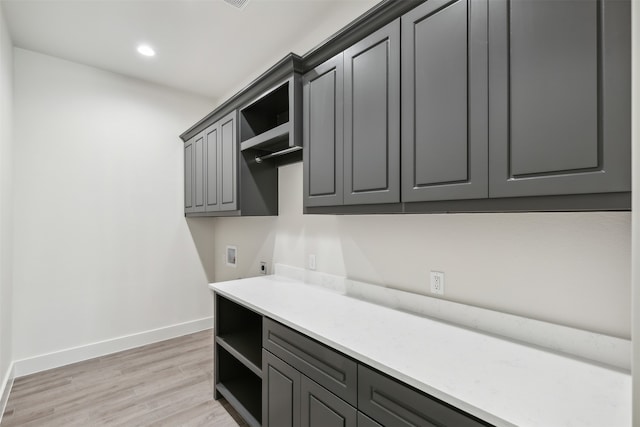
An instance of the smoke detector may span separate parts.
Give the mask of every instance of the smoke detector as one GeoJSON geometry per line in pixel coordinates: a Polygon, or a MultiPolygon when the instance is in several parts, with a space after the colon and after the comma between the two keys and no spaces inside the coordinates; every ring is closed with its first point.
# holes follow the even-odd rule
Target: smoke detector
{"type": "Polygon", "coordinates": [[[227,3],[239,9],[241,9],[245,7],[248,2],[248,0],[223,0],[227,3]]]}

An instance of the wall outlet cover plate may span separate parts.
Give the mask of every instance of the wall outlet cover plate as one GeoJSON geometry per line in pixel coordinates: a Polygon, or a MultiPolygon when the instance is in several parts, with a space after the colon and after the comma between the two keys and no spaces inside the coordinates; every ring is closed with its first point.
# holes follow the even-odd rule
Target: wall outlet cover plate
{"type": "Polygon", "coordinates": [[[235,246],[226,246],[226,265],[232,267],[237,267],[237,247],[235,246]]]}
{"type": "Polygon", "coordinates": [[[431,293],[440,295],[444,295],[444,272],[432,271],[430,273],[430,289],[431,293]]]}

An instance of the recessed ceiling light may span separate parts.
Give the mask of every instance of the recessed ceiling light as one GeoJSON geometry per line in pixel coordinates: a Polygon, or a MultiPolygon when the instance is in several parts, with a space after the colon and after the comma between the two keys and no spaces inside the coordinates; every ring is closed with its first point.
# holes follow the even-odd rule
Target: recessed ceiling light
{"type": "Polygon", "coordinates": [[[137,50],[141,55],[149,57],[153,57],[156,54],[154,49],[148,45],[142,44],[144,45],[138,45],[137,50]]]}

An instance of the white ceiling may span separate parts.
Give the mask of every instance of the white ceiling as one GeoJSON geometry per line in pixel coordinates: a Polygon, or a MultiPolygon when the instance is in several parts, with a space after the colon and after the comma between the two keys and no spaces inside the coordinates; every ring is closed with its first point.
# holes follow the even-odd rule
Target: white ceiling
{"type": "Polygon", "coordinates": [[[219,100],[229,97],[289,52],[303,54],[374,5],[379,0],[252,0],[242,9],[238,9],[220,0],[1,0],[6,20],[15,46],[43,53],[173,87],[219,100]],[[137,45],[144,42],[155,48],[158,55],[152,58],[144,58],[136,52],[137,45]]]}

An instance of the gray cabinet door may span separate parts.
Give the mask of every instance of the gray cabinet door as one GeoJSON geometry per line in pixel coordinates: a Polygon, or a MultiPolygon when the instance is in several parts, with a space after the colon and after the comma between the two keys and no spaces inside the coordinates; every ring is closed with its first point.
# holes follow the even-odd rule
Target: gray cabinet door
{"type": "Polygon", "coordinates": [[[488,100],[487,63],[487,0],[431,0],[402,16],[402,200],[406,202],[479,198],[488,198],[488,127],[487,104],[488,100]]]}
{"type": "Polygon", "coordinates": [[[542,1],[536,0],[491,0],[489,4],[490,154],[490,197],[529,196],[630,191],[630,2],[625,0],[542,1]]]}
{"type": "Polygon", "coordinates": [[[193,190],[194,178],[193,173],[194,159],[193,142],[196,137],[195,137],[184,143],[184,205],[185,213],[189,213],[193,212],[194,205],[193,200],[193,190]]]}
{"type": "Polygon", "coordinates": [[[400,19],[397,19],[354,45],[344,52],[344,124],[345,131],[344,142],[344,204],[396,203],[400,201],[400,19]]]}
{"type": "Polygon", "coordinates": [[[204,132],[195,137],[193,144],[193,194],[193,207],[191,212],[205,212],[205,169],[206,165],[205,158],[205,151],[204,132]]]}
{"type": "Polygon", "coordinates": [[[330,206],[343,205],[343,140],[344,136],[343,119],[343,54],[341,53],[335,57],[318,66],[303,76],[303,140],[304,188],[304,206],[330,206]]]}
{"type": "Polygon", "coordinates": [[[218,159],[219,178],[218,179],[218,195],[220,199],[220,211],[230,211],[238,209],[238,156],[238,146],[236,122],[236,112],[234,111],[218,121],[220,144],[220,149],[218,159]]]}
{"type": "Polygon", "coordinates": [[[263,350],[263,362],[262,423],[264,427],[300,427],[300,388],[301,374],[295,369],[267,351],[263,350]]]}
{"type": "Polygon", "coordinates": [[[335,350],[283,325],[265,317],[263,323],[263,346],[271,352],[337,396],[356,407],[357,401],[357,366],[356,362],[335,350]]]}
{"type": "Polygon", "coordinates": [[[360,427],[383,427],[382,425],[376,422],[362,413],[358,412],[357,426],[360,427]]]}
{"type": "Polygon", "coordinates": [[[438,426],[459,427],[481,427],[490,425],[458,410],[432,397],[415,390],[396,380],[364,366],[359,364],[358,371],[358,409],[384,426],[403,427],[434,427],[438,426]]]}
{"type": "Polygon", "coordinates": [[[301,427],[357,427],[357,413],[356,409],[310,379],[303,375],[301,378],[301,427]]]}
{"type": "Polygon", "coordinates": [[[220,211],[219,186],[218,179],[220,174],[219,167],[220,146],[219,131],[219,126],[215,124],[204,131],[205,139],[205,152],[206,158],[205,171],[206,211],[220,211]]]}

